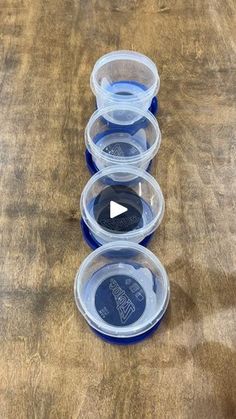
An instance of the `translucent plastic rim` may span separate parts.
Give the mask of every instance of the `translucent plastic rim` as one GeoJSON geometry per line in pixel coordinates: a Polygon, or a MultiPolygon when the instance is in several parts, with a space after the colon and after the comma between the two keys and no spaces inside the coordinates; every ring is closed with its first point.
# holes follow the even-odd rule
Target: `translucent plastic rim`
{"type": "Polygon", "coordinates": [[[83,220],[91,231],[94,232],[95,229],[95,235],[102,236],[106,240],[110,242],[114,240],[119,240],[119,242],[125,239],[127,240],[141,237],[145,237],[153,232],[160,224],[164,215],[165,203],[163,195],[160,187],[157,181],[149,174],[145,171],[137,168],[123,165],[117,165],[114,167],[109,167],[101,170],[90,178],[81,194],[80,205],[81,212],[83,220]],[[136,230],[124,233],[114,234],[103,229],[97,222],[90,214],[87,208],[86,203],[86,198],[89,191],[91,187],[93,187],[94,183],[105,176],[111,176],[118,173],[122,173],[127,176],[135,177],[144,179],[150,184],[157,195],[160,203],[160,207],[158,212],[151,222],[144,227],[136,230]]]}
{"type": "MultiPolygon", "coordinates": [[[[161,134],[160,129],[158,123],[156,119],[151,112],[147,111],[143,111],[138,108],[129,105],[123,104],[114,105],[96,110],[92,115],[89,120],[85,130],[85,140],[87,148],[92,152],[90,153],[98,158],[102,158],[106,161],[112,163],[134,163],[145,162],[152,159],[156,154],[160,148],[161,140],[161,134]],[[107,153],[102,150],[94,143],[90,133],[93,126],[100,117],[105,117],[109,113],[116,111],[129,111],[133,112],[138,115],[140,115],[140,119],[144,117],[151,123],[155,130],[156,136],[154,144],[147,150],[141,153],[137,156],[124,157],[118,156],[113,156],[107,153]]],[[[122,126],[129,126],[129,123],[125,124],[116,124],[122,126]]]]}
{"type": "Polygon", "coordinates": [[[168,306],[170,295],[170,286],[168,276],[164,267],[158,258],[149,250],[138,244],[135,244],[131,242],[121,241],[123,242],[112,242],[101,247],[92,252],[82,263],[76,274],[74,285],[74,295],[76,304],[78,309],[90,326],[99,332],[107,335],[119,338],[125,338],[137,336],[147,331],[160,321],[164,314],[168,306]],[[114,251],[116,247],[122,251],[123,249],[134,250],[145,255],[145,258],[151,260],[158,268],[161,274],[164,284],[165,299],[163,299],[163,304],[159,311],[149,319],[147,324],[137,326],[139,327],[130,326],[130,328],[126,327],[126,334],[124,331],[122,326],[112,326],[98,319],[87,311],[80,292],[79,282],[89,265],[93,265],[93,261],[96,256],[108,251],[114,251]]]}
{"type": "Polygon", "coordinates": [[[150,88],[142,92],[137,92],[135,98],[129,97],[131,98],[126,97],[124,102],[135,102],[139,99],[149,98],[149,96],[154,96],[158,92],[160,85],[160,80],[156,65],[152,60],[143,54],[134,51],[126,50],[122,50],[118,51],[114,51],[104,55],[98,59],[94,66],[90,79],[90,85],[93,92],[95,96],[100,95],[109,97],[117,100],[117,95],[108,91],[100,86],[96,79],[97,72],[103,65],[113,61],[125,60],[134,61],[141,63],[150,69],[154,75],[155,81],[150,88]]]}

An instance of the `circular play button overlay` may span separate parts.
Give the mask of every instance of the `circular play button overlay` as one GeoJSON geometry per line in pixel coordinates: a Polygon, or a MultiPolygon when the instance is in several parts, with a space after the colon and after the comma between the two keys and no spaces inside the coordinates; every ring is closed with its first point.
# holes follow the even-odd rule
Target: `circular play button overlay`
{"type": "Polygon", "coordinates": [[[142,200],[134,190],[124,185],[114,185],[110,186],[107,186],[104,190],[99,193],[94,202],[94,216],[98,224],[107,231],[118,233],[123,233],[131,231],[138,228],[141,228],[143,224],[142,220],[143,212],[143,207],[142,200]]]}

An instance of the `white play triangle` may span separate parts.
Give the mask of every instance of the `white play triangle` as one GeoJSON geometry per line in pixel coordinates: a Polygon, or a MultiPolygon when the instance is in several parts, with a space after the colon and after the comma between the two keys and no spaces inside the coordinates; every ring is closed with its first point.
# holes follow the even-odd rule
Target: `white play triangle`
{"type": "Polygon", "coordinates": [[[128,209],[122,205],[121,205],[116,202],[112,201],[110,201],[110,217],[111,219],[116,217],[128,211],[128,209]]]}

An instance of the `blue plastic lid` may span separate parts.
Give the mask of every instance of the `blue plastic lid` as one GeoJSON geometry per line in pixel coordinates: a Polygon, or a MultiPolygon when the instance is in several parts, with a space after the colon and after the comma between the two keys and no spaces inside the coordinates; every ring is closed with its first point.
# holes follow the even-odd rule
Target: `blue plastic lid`
{"type": "Polygon", "coordinates": [[[106,342],[111,344],[120,345],[132,345],[138,343],[147,339],[151,337],[153,334],[159,327],[164,316],[163,316],[161,320],[154,326],[146,332],[140,335],[134,337],[126,338],[118,338],[111,336],[106,335],[99,332],[91,327],[91,330],[99,337],[106,342]]]}
{"type": "MultiPolygon", "coordinates": [[[[152,100],[151,104],[149,108],[149,111],[155,116],[157,115],[159,108],[159,104],[158,97],[156,96],[154,96],[152,100]]],[[[110,122],[107,122],[112,126],[116,125],[110,122]]],[[[96,107],[97,109],[97,105],[96,103],[96,107]]]]}
{"type": "MultiPolygon", "coordinates": [[[[116,81],[112,83],[112,84],[108,86],[109,89],[113,94],[116,90],[117,86],[121,86],[125,89],[123,90],[130,90],[125,88],[127,86],[134,86],[134,89],[142,91],[146,91],[147,89],[145,85],[134,80],[125,81],[121,80],[120,81],[116,81]]],[[[157,96],[154,96],[152,100],[151,104],[149,108],[149,111],[153,113],[153,115],[156,115],[158,111],[158,101],[157,96]]]]}

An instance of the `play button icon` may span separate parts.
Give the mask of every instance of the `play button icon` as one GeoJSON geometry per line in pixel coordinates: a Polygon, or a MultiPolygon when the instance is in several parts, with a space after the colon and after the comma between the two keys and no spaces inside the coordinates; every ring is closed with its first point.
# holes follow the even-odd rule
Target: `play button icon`
{"type": "Polygon", "coordinates": [[[128,211],[128,209],[122,205],[119,204],[119,203],[112,201],[110,201],[110,217],[111,219],[116,217],[128,211]]]}
{"type": "Polygon", "coordinates": [[[136,192],[131,188],[121,184],[114,184],[116,185],[107,186],[98,194],[93,203],[93,210],[94,216],[98,224],[107,231],[118,233],[123,233],[131,231],[138,228],[141,228],[143,224],[143,205],[142,200],[136,192]]]}

